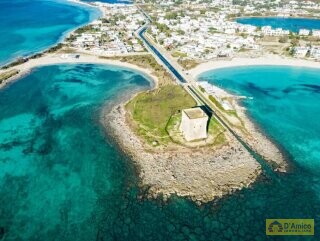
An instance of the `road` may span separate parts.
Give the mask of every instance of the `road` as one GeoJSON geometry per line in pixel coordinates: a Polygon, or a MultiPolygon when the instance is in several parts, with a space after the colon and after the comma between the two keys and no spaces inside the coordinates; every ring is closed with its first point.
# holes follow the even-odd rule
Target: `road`
{"type": "Polygon", "coordinates": [[[138,34],[142,41],[147,45],[148,49],[152,51],[161,61],[169,70],[180,83],[187,83],[187,81],[182,76],[169,62],[146,38],[144,35],[148,27],[146,26],[139,30],[138,34]]]}
{"type": "Polygon", "coordinates": [[[139,29],[137,33],[140,38],[144,43],[149,51],[164,64],[164,65],[170,72],[179,84],[183,86],[202,108],[206,111],[209,116],[214,116],[226,130],[228,130],[245,149],[258,161],[262,168],[269,177],[276,178],[276,176],[273,170],[263,158],[263,157],[256,152],[236,133],[223,119],[220,114],[215,111],[211,106],[207,99],[200,95],[197,91],[197,87],[189,80],[183,77],[175,67],[170,63],[168,59],[164,57],[156,47],[145,37],[145,33],[149,26],[150,22],[148,15],[144,11],[143,13],[148,19],[146,25],[139,29]]]}

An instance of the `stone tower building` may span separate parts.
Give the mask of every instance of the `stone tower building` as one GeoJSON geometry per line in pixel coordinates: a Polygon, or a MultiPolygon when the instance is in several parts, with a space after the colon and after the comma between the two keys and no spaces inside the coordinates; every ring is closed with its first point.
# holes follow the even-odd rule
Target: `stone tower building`
{"type": "Polygon", "coordinates": [[[201,108],[197,107],[198,108],[194,108],[182,110],[182,119],[180,127],[180,129],[183,134],[184,138],[188,141],[198,140],[207,138],[207,131],[208,117],[204,111],[201,108]]]}

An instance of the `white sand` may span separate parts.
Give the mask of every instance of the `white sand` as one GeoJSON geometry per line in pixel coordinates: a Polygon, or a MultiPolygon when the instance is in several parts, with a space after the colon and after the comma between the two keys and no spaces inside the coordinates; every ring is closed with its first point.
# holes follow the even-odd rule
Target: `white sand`
{"type": "Polygon", "coordinates": [[[142,68],[137,66],[133,64],[123,62],[116,60],[107,59],[99,58],[98,56],[92,55],[80,54],[80,59],[72,58],[62,58],[62,54],[47,54],[42,57],[35,59],[31,59],[27,62],[20,65],[15,66],[6,70],[0,70],[0,74],[4,72],[8,71],[12,69],[19,70],[19,74],[7,80],[0,84],[0,88],[4,87],[4,86],[28,73],[34,68],[42,66],[60,64],[101,64],[124,67],[141,73],[149,79],[153,81],[157,88],[158,80],[156,76],[152,75],[152,71],[148,69],[142,68]]]}
{"type": "Polygon", "coordinates": [[[276,55],[265,55],[267,56],[256,58],[235,58],[231,60],[219,60],[206,62],[199,65],[193,69],[188,72],[196,79],[199,75],[207,71],[222,68],[234,67],[239,66],[243,66],[266,65],[289,66],[305,67],[316,68],[320,68],[320,62],[317,62],[309,60],[296,59],[290,58],[286,58],[276,55]]]}

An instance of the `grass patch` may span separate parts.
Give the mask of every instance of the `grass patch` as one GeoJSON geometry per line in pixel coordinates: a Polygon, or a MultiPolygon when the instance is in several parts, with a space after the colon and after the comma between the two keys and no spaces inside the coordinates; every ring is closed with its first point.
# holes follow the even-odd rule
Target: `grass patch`
{"type": "Polygon", "coordinates": [[[166,144],[170,139],[166,129],[169,120],[172,115],[183,109],[192,107],[196,105],[196,103],[192,97],[180,86],[174,85],[167,85],[158,89],[142,93],[138,95],[127,104],[126,108],[137,126],[137,131],[139,135],[144,137],[150,144],[155,141],[160,144],[166,144]]]}
{"type": "Polygon", "coordinates": [[[217,118],[212,117],[210,120],[208,128],[208,134],[213,136],[215,137],[213,145],[216,146],[222,145],[222,144],[226,143],[227,140],[225,134],[224,135],[225,130],[223,126],[215,119],[217,118]]]}
{"type": "Polygon", "coordinates": [[[96,32],[97,30],[91,25],[87,25],[82,27],[81,27],[75,30],[74,33],[79,34],[90,32],[96,32]]]}
{"type": "Polygon", "coordinates": [[[188,54],[184,53],[178,51],[176,51],[171,54],[171,55],[176,58],[181,57],[187,57],[187,55],[188,54]]]}
{"type": "Polygon", "coordinates": [[[203,93],[205,93],[205,89],[201,86],[199,86],[200,91],[203,93]]]}
{"type": "Polygon", "coordinates": [[[214,97],[211,95],[209,96],[210,102],[211,100],[213,104],[219,109],[223,111],[224,111],[224,109],[220,102],[214,97]]]}
{"type": "Polygon", "coordinates": [[[19,73],[19,71],[14,69],[11,69],[13,70],[7,71],[5,72],[0,74],[0,84],[4,81],[10,78],[19,73]]]}
{"type": "Polygon", "coordinates": [[[191,59],[179,59],[178,62],[184,69],[189,70],[194,68],[200,64],[195,60],[191,59]]]}
{"type": "Polygon", "coordinates": [[[166,129],[170,136],[171,140],[175,143],[190,147],[209,146],[216,146],[214,147],[220,146],[226,143],[227,141],[225,134],[225,128],[213,117],[209,120],[208,127],[208,137],[204,140],[197,140],[190,142],[186,141],[184,138],[183,134],[180,130],[180,126],[182,117],[182,113],[177,113],[173,115],[172,115],[167,125],[166,129]]]}
{"type": "Polygon", "coordinates": [[[175,82],[172,77],[164,67],[159,64],[151,54],[146,54],[142,55],[124,56],[109,57],[101,56],[98,58],[117,60],[124,62],[130,63],[138,66],[142,68],[149,69],[149,70],[153,72],[151,73],[158,78],[159,83],[159,87],[175,82]]]}

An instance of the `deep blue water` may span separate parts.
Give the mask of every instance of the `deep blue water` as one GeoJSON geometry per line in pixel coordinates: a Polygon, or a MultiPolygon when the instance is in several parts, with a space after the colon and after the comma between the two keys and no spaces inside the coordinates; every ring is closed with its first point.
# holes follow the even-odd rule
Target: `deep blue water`
{"type": "Polygon", "coordinates": [[[65,0],[0,0],[0,66],[18,57],[25,56],[45,49],[55,44],[62,39],[65,34],[79,26],[87,23],[93,19],[98,17],[100,13],[95,9],[80,5],[71,3],[65,0]]]}
{"type": "Polygon", "coordinates": [[[317,120],[320,77],[319,72],[311,69],[268,67],[222,69],[204,75],[200,78],[209,80],[237,93],[255,97],[243,103],[252,117],[293,155],[294,168],[292,173],[275,177],[256,184],[222,200],[199,207],[192,202],[182,198],[173,197],[166,204],[159,200],[148,200],[142,197],[144,190],[138,188],[137,176],[130,160],[117,147],[100,123],[101,110],[105,104],[112,104],[113,100],[129,91],[150,88],[150,83],[140,74],[121,68],[96,65],[59,65],[39,68],[0,92],[0,229],[5,240],[204,240],[241,240],[319,240],[320,205],[319,140],[319,124],[317,120]],[[316,218],[316,237],[283,237],[279,239],[265,238],[265,218],[316,218]]]}
{"type": "Polygon", "coordinates": [[[260,27],[265,26],[270,26],[274,28],[282,28],[286,30],[289,30],[293,32],[299,32],[299,29],[310,29],[308,30],[316,29],[320,30],[320,19],[312,19],[296,18],[292,18],[270,17],[264,17],[266,18],[260,17],[252,17],[248,18],[239,18],[235,20],[239,23],[246,24],[248,24],[260,27]]]}

